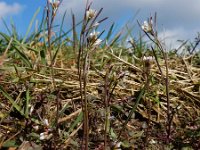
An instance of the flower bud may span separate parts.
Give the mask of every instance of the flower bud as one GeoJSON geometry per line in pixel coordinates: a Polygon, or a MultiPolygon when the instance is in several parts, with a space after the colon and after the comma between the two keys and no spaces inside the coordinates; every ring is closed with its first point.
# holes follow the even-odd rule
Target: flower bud
{"type": "Polygon", "coordinates": [[[90,20],[90,19],[94,18],[94,17],[96,14],[96,10],[90,9],[86,11],[86,20],[90,20]]]}

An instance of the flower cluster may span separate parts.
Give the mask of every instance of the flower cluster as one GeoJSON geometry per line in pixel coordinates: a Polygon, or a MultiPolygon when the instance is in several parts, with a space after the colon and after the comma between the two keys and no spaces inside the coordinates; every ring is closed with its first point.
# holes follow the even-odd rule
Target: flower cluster
{"type": "Polygon", "coordinates": [[[141,26],[144,31],[147,32],[151,32],[152,31],[152,27],[151,24],[150,24],[146,21],[145,20],[142,26],[141,26]]]}
{"type": "Polygon", "coordinates": [[[154,57],[152,56],[144,56],[143,59],[145,61],[154,61],[154,57]]]}
{"type": "Polygon", "coordinates": [[[154,34],[153,25],[153,21],[151,17],[148,21],[144,21],[143,25],[141,25],[141,27],[143,31],[151,34],[152,36],[154,34]]]}
{"type": "Polygon", "coordinates": [[[102,40],[98,38],[98,36],[100,33],[101,32],[96,32],[94,29],[94,31],[90,33],[87,39],[89,44],[96,47],[97,46],[99,46],[101,44],[102,40]]]}
{"type": "Polygon", "coordinates": [[[47,119],[45,119],[43,120],[43,124],[45,127],[45,132],[40,133],[40,140],[48,140],[52,138],[53,136],[53,134],[49,132],[53,131],[52,130],[49,125],[49,123],[47,119]]]}

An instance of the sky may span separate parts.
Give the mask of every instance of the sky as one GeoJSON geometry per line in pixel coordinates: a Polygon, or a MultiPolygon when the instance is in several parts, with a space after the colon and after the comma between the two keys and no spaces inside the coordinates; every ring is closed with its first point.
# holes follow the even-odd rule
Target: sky
{"type": "MultiPolygon", "coordinates": [[[[177,40],[183,40],[194,39],[197,34],[200,30],[200,10],[199,8],[200,4],[200,0],[90,0],[93,1],[92,8],[98,10],[103,7],[103,11],[101,17],[109,17],[105,24],[107,29],[112,22],[116,23],[117,27],[121,27],[129,21],[135,26],[135,34],[138,33],[138,27],[137,20],[142,23],[145,20],[151,15],[157,12],[158,33],[161,38],[166,40],[166,44],[176,46],[178,46],[177,40]]],[[[19,33],[24,34],[36,10],[40,7],[40,12],[36,19],[40,20],[45,6],[46,0],[0,0],[0,18],[3,18],[9,25],[12,19],[13,20],[19,33]]],[[[86,0],[63,0],[63,1],[59,9],[59,13],[57,14],[56,23],[60,22],[64,12],[67,12],[66,20],[66,24],[71,25],[71,19],[70,15],[72,10],[75,15],[77,20],[80,20],[83,15],[83,11],[85,7],[86,0]]],[[[0,31],[5,31],[5,27],[0,19],[0,31]]]]}

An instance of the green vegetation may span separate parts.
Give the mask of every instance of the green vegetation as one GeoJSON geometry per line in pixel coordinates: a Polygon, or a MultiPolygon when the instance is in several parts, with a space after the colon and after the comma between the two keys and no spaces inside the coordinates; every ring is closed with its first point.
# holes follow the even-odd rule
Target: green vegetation
{"type": "Polygon", "coordinates": [[[200,55],[197,47],[200,41],[199,33],[194,42],[183,42],[179,49],[171,50],[166,50],[159,39],[155,26],[157,21],[155,16],[150,18],[142,24],[138,21],[141,31],[139,38],[133,37],[131,30],[126,26],[127,33],[114,33],[115,24],[112,24],[108,30],[98,31],[100,25],[108,18],[101,18],[100,15],[103,9],[97,11],[91,8],[91,3],[87,3],[82,21],[78,22],[72,12],[72,27],[67,31],[63,30],[65,14],[59,26],[54,26],[54,20],[61,1],[47,1],[47,6],[40,24],[36,30],[31,32],[34,21],[40,10],[36,11],[24,37],[19,36],[13,23],[10,28],[5,24],[8,34],[0,32],[0,101],[0,148],[25,149],[93,149],[97,150],[122,149],[147,149],[151,150],[164,149],[198,149],[200,144],[200,55]],[[147,36],[150,42],[146,43],[143,38],[147,36]],[[59,28],[58,33],[53,31],[59,28]]]}

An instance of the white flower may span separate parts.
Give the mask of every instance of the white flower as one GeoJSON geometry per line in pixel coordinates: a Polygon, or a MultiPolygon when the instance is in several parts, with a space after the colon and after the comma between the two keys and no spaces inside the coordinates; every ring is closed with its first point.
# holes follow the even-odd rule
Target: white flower
{"type": "Polygon", "coordinates": [[[60,4],[60,0],[48,0],[50,4],[60,4]]]}
{"type": "Polygon", "coordinates": [[[89,42],[95,42],[97,40],[98,36],[100,33],[101,32],[99,32],[94,31],[90,33],[88,38],[89,42]]]}
{"type": "Polygon", "coordinates": [[[96,10],[90,9],[86,11],[86,20],[90,20],[90,19],[94,18],[94,17],[96,14],[96,10]]]}
{"type": "Polygon", "coordinates": [[[156,144],[158,142],[156,141],[153,139],[152,139],[148,142],[151,144],[156,144]]]}
{"type": "Polygon", "coordinates": [[[51,132],[50,134],[47,132],[42,132],[44,133],[40,133],[40,140],[50,140],[48,139],[52,138],[53,134],[51,132]]]}
{"type": "Polygon", "coordinates": [[[99,26],[99,24],[100,23],[96,22],[91,26],[94,28],[99,26]]]}
{"type": "Polygon", "coordinates": [[[113,143],[114,145],[113,149],[121,150],[121,148],[122,142],[116,142],[118,143],[113,143]]]}
{"type": "Polygon", "coordinates": [[[101,39],[98,39],[98,35],[101,33],[99,32],[94,31],[90,33],[88,37],[88,41],[91,45],[96,46],[100,45],[102,41],[101,39]]]}
{"type": "Polygon", "coordinates": [[[43,119],[45,120],[43,121],[44,125],[48,127],[49,125],[49,124],[47,119],[43,119]]]}
{"type": "Polygon", "coordinates": [[[34,106],[30,105],[29,104],[30,109],[29,113],[31,116],[34,110],[34,106]]]}
{"type": "Polygon", "coordinates": [[[182,105],[179,105],[177,108],[177,110],[181,109],[182,107],[182,105]]]}
{"type": "Polygon", "coordinates": [[[33,127],[37,132],[39,130],[39,126],[37,125],[33,126],[33,127]]]}
{"type": "Polygon", "coordinates": [[[58,8],[60,4],[60,0],[48,0],[51,5],[52,5],[53,9],[57,10],[57,8],[58,8]]]}
{"type": "Polygon", "coordinates": [[[102,40],[101,39],[97,39],[93,44],[93,46],[99,46],[101,44],[102,40]]]}
{"type": "Polygon", "coordinates": [[[154,61],[154,57],[152,56],[146,56],[148,57],[144,56],[143,59],[145,61],[154,61]]]}
{"type": "Polygon", "coordinates": [[[152,22],[150,23],[146,21],[144,21],[143,25],[140,27],[146,32],[152,32],[153,28],[152,30],[152,22]]]}

